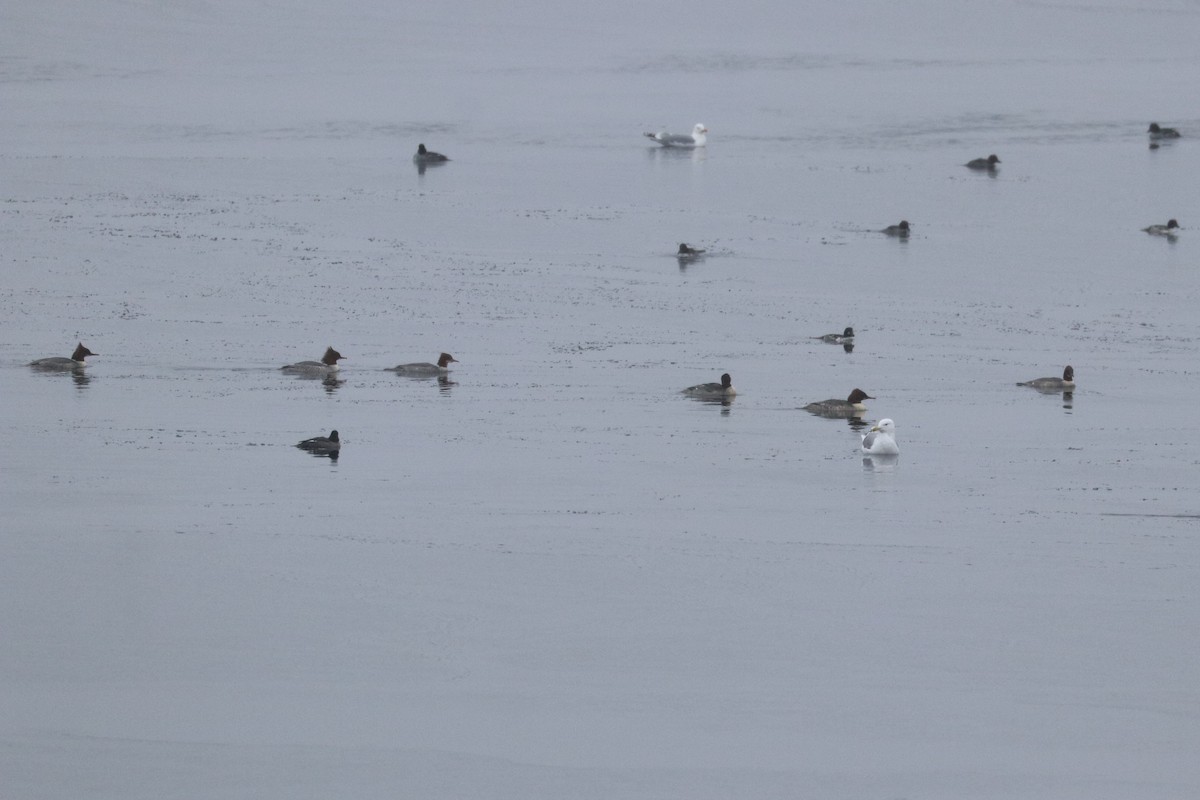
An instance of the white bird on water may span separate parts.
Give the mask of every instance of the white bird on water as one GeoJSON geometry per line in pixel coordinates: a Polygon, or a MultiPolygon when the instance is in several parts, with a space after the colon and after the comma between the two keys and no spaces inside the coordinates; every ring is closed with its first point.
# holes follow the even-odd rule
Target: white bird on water
{"type": "Polygon", "coordinates": [[[899,451],[895,436],[895,428],[893,420],[886,418],[881,420],[862,437],[862,451],[867,454],[876,455],[898,455],[899,451]]]}
{"type": "Polygon", "coordinates": [[[665,147],[693,148],[706,146],[706,135],[708,130],[703,123],[696,123],[691,134],[672,134],[665,131],[655,133],[651,132],[644,133],[645,136],[652,139],[665,147]]]}

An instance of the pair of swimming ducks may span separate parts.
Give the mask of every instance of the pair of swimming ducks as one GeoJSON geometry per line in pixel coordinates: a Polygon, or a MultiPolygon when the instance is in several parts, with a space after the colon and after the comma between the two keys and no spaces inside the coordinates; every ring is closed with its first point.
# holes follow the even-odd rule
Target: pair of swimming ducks
{"type": "MultiPolygon", "coordinates": [[[[281,367],[282,371],[291,373],[317,375],[335,372],[340,369],[337,362],[345,357],[331,347],[329,347],[320,361],[303,361],[281,367]]],[[[442,352],[437,363],[423,362],[401,364],[388,369],[399,373],[436,375],[448,373],[450,363],[460,363],[449,353],[442,352]]]]}

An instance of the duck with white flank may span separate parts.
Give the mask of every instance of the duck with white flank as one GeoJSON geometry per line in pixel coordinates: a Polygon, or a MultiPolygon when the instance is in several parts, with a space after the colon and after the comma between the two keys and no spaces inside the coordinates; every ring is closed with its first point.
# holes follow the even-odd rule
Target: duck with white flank
{"type": "Polygon", "coordinates": [[[708,129],[701,123],[696,123],[691,134],[672,134],[665,131],[655,133],[647,132],[643,135],[666,147],[689,148],[705,147],[706,143],[706,136],[708,129]]]}
{"type": "Polygon", "coordinates": [[[419,164],[428,164],[445,162],[450,160],[447,156],[436,152],[427,150],[425,145],[422,142],[418,147],[417,153],[413,157],[413,162],[419,164]]]}
{"type": "Polygon", "coordinates": [[[895,428],[893,420],[886,418],[881,420],[862,437],[862,453],[873,455],[898,455],[899,451],[895,436],[895,428]]]}
{"type": "Polygon", "coordinates": [[[336,372],[340,369],[337,362],[345,357],[329,346],[320,361],[303,361],[281,367],[282,371],[313,376],[325,375],[336,372]]]}
{"type": "Polygon", "coordinates": [[[843,344],[853,341],[855,333],[852,327],[846,327],[842,334],[833,333],[823,334],[825,335],[810,337],[830,344],[843,344]]]}
{"type": "Polygon", "coordinates": [[[996,170],[996,165],[1001,163],[999,158],[994,153],[986,158],[976,158],[966,163],[965,166],[974,170],[985,170],[992,171],[996,170]]]}
{"type": "Polygon", "coordinates": [[[1151,235],[1172,237],[1176,236],[1181,229],[1177,220],[1172,218],[1165,225],[1161,224],[1153,224],[1141,230],[1151,235]]]}
{"type": "Polygon", "coordinates": [[[1017,383],[1017,385],[1034,388],[1040,391],[1050,392],[1071,391],[1075,389],[1073,366],[1067,365],[1064,369],[1062,377],[1045,377],[1017,383]]]}
{"type": "Polygon", "coordinates": [[[734,397],[737,393],[732,383],[730,374],[726,373],[722,375],[719,383],[713,382],[695,385],[682,390],[683,394],[698,398],[717,399],[734,397]]]}
{"type": "Polygon", "coordinates": [[[846,399],[830,399],[823,401],[811,403],[805,406],[804,410],[817,415],[831,417],[840,417],[859,416],[867,410],[863,401],[867,399],[875,399],[856,387],[846,399]]]}
{"type": "Polygon", "coordinates": [[[436,364],[427,362],[412,363],[397,365],[389,370],[401,373],[419,375],[443,375],[449,372],[449,363],[460,363],[450,354],[442,352],[436,364]]]}
{"type": "Polygon", "coordinates": [[[332,430],[328,437],[323,436],[319,436],[304,440],[298,443],[295,447],[318,455],[323,455],[335,457],[340,450],[341,445],[338,430],[332,430]]]}
{"type": "Polygon", "coordinates": [[[1150,140],[1172,139],[1181,137],[1180,133],[1177,129],[1168,127],[1160,127],[1158,123],[1154,122],[1149,124],[1148,132],[1150,140]]]}
{"type": "Polygon", "coordinates": [[[85,357],[98,355],[87,348],[80,342],[70,357],[51,357],[43,358],[32,361],[27,365],[36,369],[49,370],[70,370],[81,369],[87,366],[85,362],[85,357]]]}

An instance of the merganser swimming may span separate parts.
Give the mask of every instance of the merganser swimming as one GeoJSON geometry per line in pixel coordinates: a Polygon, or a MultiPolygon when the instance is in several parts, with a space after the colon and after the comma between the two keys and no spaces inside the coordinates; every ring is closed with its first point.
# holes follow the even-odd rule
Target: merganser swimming
{"type": "Polygon", "coordinates": [[[1064,369],[1062,378],[1052,377],[1044,377],[1025,382],[1020,382],[1016,385],[1029,387],[1044,391],[1071,391],[1075,388],[1073,367],[1069,365],[1064,369]]]}
{"type": "Polygon", "coordinates": [[[647,132],[643,135],[666,147],[694,148],[706,146],[706,134],[709,130],[701,123],[696,123],[691,134],[671,134],[665,131],[656,133],[647,132]]]}
{"type": "Polygon", "coordinates": [[[832,399],[811,403],[805,406],[804,410],[820,415],[831,416],[856,416],[867,410],[863,401],[867,399],[875,399],[856,387],[846,399],[832,399]]]}
{"type": "Polygon", "coordinates": [[[711,382],[692,386],[682,390],[682,393],[696,397],[719,398],[730,398],[738,394],[732,385],[731,376],[726,373],[721,376],[720,383],[711,382]]]}
{"type": "Polygon", "coordinates": [[[446,156],[436,152],[427,150],[425,145],[422,142],[418,147],[417,153],[413,157],[413,162],[420,164],[439,163],[451,160],[446,156]]]}
{"type": "Polygon", "coordinates": [[[707,250],[703,249],[694,248],[685,243],[680,243],[676,258],[683,259],[695,258],[704,254],[707,250]]]}
{"type": "Polygon", "coordinates": [[[313,375],[319,375],[338,371],[339,367],[336,361],[346,358],[332,348],[328,347],[321,361],[303,361],[281,367],[282,371],[297,373],[305,373],[313,375]]]}
{"type": "Polygon", "coordinates": [[[1148,133],[1151,140],[1180,138],[1181,134],[1177,129],[1166,127],[1160,127],[1155,121],[1149,124],[1148,133]]]}
{"type": "Polygon", "coordinates": [[[85,357],[98,355],[89,350],[80,342],[71,357],[50,357],[38,359],[31,362],[27,365],[37,369],[54,370],[67,370],[80,369],[86,366],[85,357]]]}
{"type": "Polygon", "coordinates": [[[999,158],[994,153],[986,158],[976,158],[966,163],[965,166],[971,169],[978,170],[995,170],[997,164],[1001,163],[999,158]]]}
{"type": "Polygon", "coordinates": [[[1165,236],[1174,236],[1181,229],[1176,219],[1170,219],[1165,225],[1159,224],[1153,224],[1141,230],[1152,235],[1165,236]]]}
{"type": "Polygon", "coordinates": [[[338,431],[333,429],[328,437],[320,436],[304,440],[298,443],[296,447],[306,451],[321,454],[335,453],[339,451],[341,446],[338,431]]]}
{"type": "Polygon", "coordinates": [[[450,354],[442,352],[436,364],[427,362],[402,364],[389,369],[392,371],[413,374],[444,374],[448,372],[450,363],[461,363],[450,354]]]}
{"type": "Polygon", "coordinates": [[[899,223],[887,227],[881,231],[890,236],[904,237],[908,237],[910,232],[910,225],[907,220],[903,220],[899,223]]]}
{"type": "Polygon", "coordinates": [[[874,455],[898,455],[899,451],[895,436],[895,430],[894,421],[886,418],[881,420],[863,436],[861,445],[863,453],[874,455]]]}
{"type": "Polygon", "coordinates": [[[853,340],[855,336],[854,331],[852,327],[846,327],[842,334],[831,333],[820,336],[810,337],[813,339],[818,339],[826,343],[835,344],[844,344],[853,340]]]}

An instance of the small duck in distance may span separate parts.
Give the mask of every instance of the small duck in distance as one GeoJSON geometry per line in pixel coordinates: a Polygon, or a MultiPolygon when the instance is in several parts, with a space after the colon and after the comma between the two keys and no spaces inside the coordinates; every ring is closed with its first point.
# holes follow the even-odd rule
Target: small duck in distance
{"type": "Polygon", "coordinates": [[[1176,236],[1181,229],[1176,219],[1172,218],[1165,225],[1161,224],[1153,224],[1141,230],[1151,235],[1172,237],[1176,236]]]}
{"type": "Polygon", "coordinates": [[[994,171],[997,165],[1001,163],[997,155],[993,154],[985,158],[979,158],[973,159],[965,164],[966,167],[975,170],[983,170],[994,171]]]}
{"type": "Polygon", "coordinates": [[[447,156],[437,152],[427,150],[425,144],[421,143],[413,157],[413,162],[419,164],[426,164],[446,162],[450,160],[447,156]]]}
{"type": "Polygon", "coordinates": [[[644,135],[665,147],[692,148],[704,147],[706,143],[706,135],[708,130],[703,123],[696,123],[691,134],[672,134],[665,131],[659,132],[645,132],[644,135]]]}
{"type": "Polygon", "coordinates": [[[341,444],[338,431],[333,429],[328,436],[319,436],[304,440],[296,444],[296,447],[318,457],[324,457],[334,461],[339,458],[341,444]]]}
{"type": "Polygon", "coordinates": [[[856,387],[846,399],[832,399],[811,403],[805,406],[804,410],[817,415],[833,417],[858,416],[867,410],[863,401],[867,399],[875,399],[856,387]]]}
{"type": "Polygon", "coordinates": [[[910,235],[910,225],[907,220],[903,220],[897,224],[890,225],[881,231],[890,236],[906,238],[910,235]]]}
{"type": "Polygon", "coordinates": [[[819,336],[810,337],[829,344],[845,344],[853,341],[855,334],[853,327],[846,327],[842,334],[830,333],[819,336]]]}
{"type": "Polygon", "coordinates": [[[1049,392],[1071,391],[1075,389],[1073,366],[1067,365],[1064,369],[1062,377],[1045,377],[1017,383],[1017,385],[1034,388],[1040,391],[1049,392]]]}
{"type": "Polygon", "coordinates": [[[1168,127],[1161,127],[1157,122],[1151,122],[1147,132],[1151,140],[1156,140],[1180,138],[1181,134],[1177,129],[1168,127]]]}
{"type": "Polygon", "coordinates": [[[37,359],[28,364],[31,368],[46,370],[72,370],[81,369],[87,366],[85,362],[86,357],[99,355],[86,348],[80,341],[70,357],[49,357],[37,359]]]}
{"type": "Polygon", "coordinates": [[[320,361],[303,361],[281,367],[282,371],[293,373],[312,375],[321,375],[336,372],[340,369],[337,362],[345,357],[329,346],[320,361]]]}
{"type": "Polygon", "coordinates": [[[460,363],[451,354],[442,352],[436,364],[427,362],[411,363],[398,365],[389,369],[400,373],[415,375],[443,375],[449,372],[449,363],[460,363]]]}
{"type": "Polygon", "coordinates": [[[719,399],[723,398],[727,399],[734,397],[737,393],[733,386],[730,374],[726,373],[722,375],[719,383],[713,382],[695,385],[682,390],[683,394],[698,398],[719,399]]]}
{"type": "Polygon", "coordinates": [[[680,243],[676,254],[678,259],[695,259],[706,253],[705,249],[695,248],[685,243],[680,243]]]}

